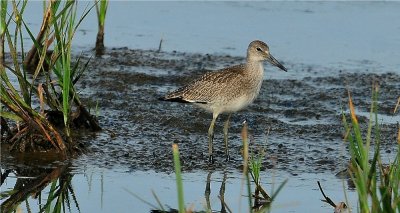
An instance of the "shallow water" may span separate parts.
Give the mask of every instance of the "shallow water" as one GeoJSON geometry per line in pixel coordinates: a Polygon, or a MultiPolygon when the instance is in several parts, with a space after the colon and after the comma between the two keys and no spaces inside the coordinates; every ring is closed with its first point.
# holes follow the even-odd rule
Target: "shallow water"
{"type": "MultiPolygon", "coordinates": [[[[400,54],[398,50],[400,46],[400,28],[399,23],[394,21],[400,19],[398,11],[400,7],[400,2],[303,2],[283,1],[261,2],[145,2],[111,1],[106,22],[105,45],[111,47],[125,47],[137,49],[158,49],[159,41],[163,39],[163,50],[168,51],[193,52],[207,54],[227,54],[237,56],[244,56],[244,51],[252,40],[259,39],[267,42],[276,58],[289,63],[328,67],[338,67],[344,69],[354,69],[358,71],[364,69],[374,72],[384,72],[398,70],[400,54]]],[[[91,13],[87,19],[82,23],[82,27],[75,40],[77,46],[87,49],[94,45],[97,28],[95,13],[91,13]]],[[[41,21],[40,13],[42,4],[34,1],[27,9],[27,18],[32,26],[39,28],[41,21]]],[[[284,78],[292,77],[294,69],[290,69],[291,74],[284,75],[284,78]]],[[[82,1],[82,6],[90,3],[82,1]]]]}
{"type": "MultiPolygon", "coordinates": [[[[175,184],[173,172],[171,143],[179,143],[184,173],[185,199],[187,205],[194,204],[196,210],[204,210],[204,193],[208,171],[213,171],[211,183],[211,201],[213,211],[221,208],[218,196],[224,170],[228,171],[225,197],[227,205],[235,212],[247,212],[246,204],[247,200],[241,188],[241,147],[240,130],[245,119],[249,124],[252,148],[263,147],[267,153],[263,163],[263,183],[268,191],[288,177],[289,181],[274,203],[272,212],[333,212],[332,208],[323,202],[316,181],[321,181],[326,194],[337,202],[344,200],[342,181],[334,175],[344,169],[349,155],[342,138],[341,107],[347,105],[347,87],[351,91],[360,116],[360,123],[368,120],[372,82],[380,82],[379,118],[382,125],[382,151],[386,162],[392,161],[396,150],[394,140],[400,115],[393,115],[392,111],[400,91],[400,53],[398,49],[400,45],[400,25],[392,20],[400,20],[400,3],[395,2],[166,2],[110,2],[106,26],[106,46],[110,47],[102,58],[94,58],[89,66],[89,74],[79,82],[78,89],[86,104],[100,102],[99,119],[104,131],[82,135],[79,140],[91,144],[87,153],[71,161],[72,182],[81,212],[148,212],[152,208],[130,194],[127,190],[156,205],[150,190],[155,190],[162,203],[173,208],[177,208],[175,184]],[[157,98],[201,74],[206,69],[215,69],[243,62],[245,50],[249,42],[255,38],[267,41],[274,56],[290,69],[286,74],[266,65],[265,79],[260,95],[255,103],[232,118],[230,133],[230,149],[232,161],[224,162],[222,135],[222,118],[218,121],[216,129],[215,150],[218,155],[216,164],[212,166],[207,165],[207,129],[212,116],[189,105],[159,102],[157,98]],[[159,38],[163,38],[162,52],[158,53],[147,49],[158,49],[159,38]]],[[[86,60],[94,54],[88,50],[94,43],[96,28],[94,12],[79,30],[75,40],[78,52],[83,51],[86,60]]],[[[2,169],[33,169],[35,164],[50,168],[54,165],[24,156],[12,156],[2,151],[2,169]]],[[[38,28],[40,20],[40,3],[32,2],[27,12],[30,25],[38,28]]],[[[356,207],[356,194],[344,184],[352,207],[356,207]]],[[[2,191],[12,188],[16,180],[15,173],[2,186],[2,191]]],[[[32,209],[37,209],[38,201],[29,197],[32,209]]],[[[17,176],[31,176],[21,172],[17,176]]]]}
{"type": "MultiPolygon", "coordinates": [[[[107,169],[86,167],[83,171],[81,167],[72,173],[72,186],[81,212],[133,212],[147,212],[160,208],[152,192],[154,192],[165,209],[177,208],[177,199],[174,174],[158,173],[151,171],[127,171],[120,169],[111,170],[107,169]],[[146,200],[147,204],[139,199],[146,200]]],[[[273,204],[271,212],[298,212],[301,208],[301,212],[332,212],[332,207],[319,200],[323,198],[316,181],[320,181],[325,192],[334,202],[345,201],[344,191],[347,184],[338,179],[333,180],[330,174],[321,173],[317,176],[312,174],[305,174],[293,176],[285,172],[271,170],[271,172],[262,172],[262,184],[268,193],[272,193],[285,179],[289,180],[273,204]]],[[[208,202],[212,210],[217,212],[221,210],[220,191],[223,182],[225,182],[224,195],[226,205],[235,212],[248,212],[248,206],[247,193],[243,178],[240,173],[219,171],[211,173],[210,178],[211,191],[208,201],[205,192],[208,175],[208,171],[185,172],[183,178],[185,201],[186,205],[198,210],[205,210],[208,202]],[[224,181],[224,173],[226,176],[224,181]]],[[[36,199],[28,198],[31,211],[38,212],[38,207],[36,199]]],[[[16,178],[11,176],[2,190],[11,190],[16,178]]],[[[355,203],[355,191],[348,191],[351,203],[355,203]]],[[[42,204],[46,200],[49,187],[42,191],[44,198],[42,204]]],[[[72,212],[76,212],[78,208],[72,204],[72,212]]],[[[27,211],[26,206],[20,205],[23,212],[27,211]]]]}

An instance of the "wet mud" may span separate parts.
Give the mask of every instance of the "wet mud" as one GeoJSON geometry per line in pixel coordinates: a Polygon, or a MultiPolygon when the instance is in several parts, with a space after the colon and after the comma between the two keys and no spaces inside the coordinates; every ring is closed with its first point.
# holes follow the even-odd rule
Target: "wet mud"
{"type": "MultiPolygon", "coordinates": [[[[124,168],[128,171],[141,170],[152,170],[166,172],[173,172],[172,153],[171,145],[176,142],[179,146],[183,170],[240,170],[242,166],[242,158],[241,154],[242,142],[240,134],[243,121],[247,121],[249,127],[251,152],[256,153],[265,150],[264,169],[277,169],[287,171],[293,175],[305,172],[309,173],[331,171],[335,173],[345,168],[348,157],[347,144],[343,142],[344,129],[342,123],[342,108],[347,116],[348,90],[350,90],[356,107],[360,113],[359,119],[365,129],[371,103],[372,83],[379,83],[379,116],[383,116],[381,127],[382,152],[388,155],[395,152],[395,145],[399,116],[392,113],[400,93],[400,73],[390,72],[378,75],[373,72],[349,72],[332,68],[326,69],[327,76],[313,74],[318,71],[311,66],[298,65],[287,63],[289,75],[292,70],[301,71],[304,77],[287,79],[265,79],[260,94],[254,103],[247,108],[232,115],[229,133],[230,161],[225,160],[222,128],[226,115],[219,116],[215,129],[214,150],[217,159],[213,165],[208,164],[207,131],[212,118],[211,114],[189,104],[175,103],[159,101],[158,98],[186,83],[205,72],[243,62],[245,58],[220,55],[207,55],[172,52],[159,52],[148,50],[133,50],[125,48],[108,49],[103,57],[92,58],[86,74],[77,85],[82,100],[96,113],[103,131],[95,133],[86,132],[79,137],[81,141],[89,145],[87,153],[75,160],[73,164],[96,165],[107,168],[124,168]]],[[[82,55],[87,61],[93,53],[87,52],[82,55]]]]}

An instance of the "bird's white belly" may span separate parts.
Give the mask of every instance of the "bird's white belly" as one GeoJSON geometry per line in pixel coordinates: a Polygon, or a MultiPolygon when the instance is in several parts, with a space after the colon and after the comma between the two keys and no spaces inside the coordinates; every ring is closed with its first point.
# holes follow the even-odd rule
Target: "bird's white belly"
{"type": "Polygon", "coordinates": [[[247,96],[243,95],[235,99],[233,99],[228,102],[224,102],[209,104],[194,104],[210,112],[219,114],[222,113],[230,113],[238,111],[244,108],[253,102],[254,98],[252,97],[247,96]]]}
{"type": "Polygon", "coordinates": [[[235,99],[234,99],[227,103],[223,106],[221,111],[224,112],[235,112],[240,110],[246,107],[253,102],[253,98],[248,96],[241,96],[235,99]]]}

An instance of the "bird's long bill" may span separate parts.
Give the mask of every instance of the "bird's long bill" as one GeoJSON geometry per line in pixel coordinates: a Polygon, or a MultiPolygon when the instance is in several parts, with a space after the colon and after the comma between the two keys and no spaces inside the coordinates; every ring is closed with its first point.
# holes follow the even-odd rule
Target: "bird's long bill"
{"type": "Polygon", "coordinates": [[[271,55],[269,55],[269,61],[272,65],[276,66],[282,70],[286,72],[287,70],[284,66],[271,55]]]}

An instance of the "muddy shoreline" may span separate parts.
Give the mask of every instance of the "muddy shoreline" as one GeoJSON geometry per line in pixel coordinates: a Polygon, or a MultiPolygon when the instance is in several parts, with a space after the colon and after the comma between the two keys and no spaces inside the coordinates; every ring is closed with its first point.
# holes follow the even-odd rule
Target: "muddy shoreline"
{"type": "MultiPolygon", "coordinates": [[[[382,152],[388,155],[395,152],[395,141],[399,119],[399,114],[393,116],[393,110],[400,92],[400,73],[390,72],[378,75],[371,72],[349,72],[332,68],[337,74],[324,76],[314,74],[316,70],[311,66],[288,64],[290,74],[292,70],[301,70],[304,77],[297,79],[269,79],[267,74],[259,96],[253,104],[246,109],[233,115],[229,135],[231,161],[225,162],[222,128],[224,115],[219,118],[216,125],[214,142],[216,157],[215,165],[210,166],[207,161],[207,130],[212,115],[189,104],[172,103],[159,101],[158,97],[184,84],[208,70],[216,69],[244,62],[244,58],[221,55],[208,55],[171,52],[158,52],[150,50],[133,50],[126,48],[115,48],[106,50],[106,55],[100,58],[92,58],[87,72],[77,86],[83,101],[94,110],[97,103],[100,124],[104,130],[97,133],[85,133],[78,138],[83,142],[89,144],[87,153],[73,160],[75,166],[88,164],[106,168],[124,168],[128,171],[145,170],[153,170],[163,172],[173,172],[171,144],[178,143],[180,150],[183,170],[240,170],[242,164],[240,131],[244,120],[248,121],[252,151],[257,152],[262,147],[266,152],[263,169],[275,169],[287,171],[294,175],[305,172],[314,173],[329,171],[336,173],[344,168],[349,155],[342,138],[344,131],[341,121],[341,108],[347,109],[347,89],[351,91],[357,109],[361,112],[360,122],[365,123],[371,102],[371,89],[373,83],[379,83],[379,115],[385,118],[381,123],[382,152]]],[[[2,162],[11,163],[13,158],[2,155],[2,162]]],[[[87,52],[82,55],[87,61],[93,53],[87,52]]],[[[270,66],[266,66],[266,72],[274,72],[270,66]]]]}

